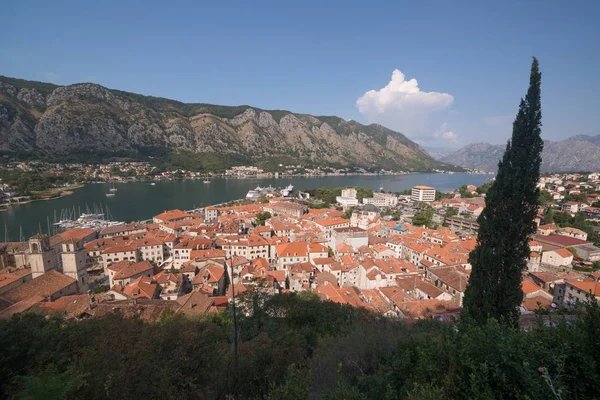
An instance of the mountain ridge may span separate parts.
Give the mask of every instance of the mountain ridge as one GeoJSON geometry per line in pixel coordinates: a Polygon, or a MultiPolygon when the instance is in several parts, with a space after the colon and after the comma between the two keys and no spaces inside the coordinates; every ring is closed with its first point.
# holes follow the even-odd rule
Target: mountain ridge
{"type": "Polygon", "coordinates": [[[203,157],[221,160],[223,165],[245,162],[254,163],[290,161],[326,166],[350,166],[420,171],[451,167],[433,159],[423,148],[400,133],[376,124],[365,125],[333,116],[317,116],[295,113],[285,110],[266,110],[250,106],[226,106],[203,103],[187,103],[160,97],[149,96],[112,89],[93,83],[80,83],[64,86],[0,76],[0,151],[30,154],[72,154],[83,150],[101,153],[140,152],[144,149],[166,149],[197,154],[203,157]]]}
{"type": "MultiPolygon", "coordinates": [[[[594,171],[600,170],[600,135],[593,136],[587,135],[578,135],[559,141],[545,141],[542,156],[541,172],[561,172],[594,171]]],[[[498,162],[503,155],[506,145],[495,145],[483,142],[469,144],[450,154],[438,160],[445,162],[451,162],[456,165],[464,167],[489,171],[496,171],[498,162]]]]}

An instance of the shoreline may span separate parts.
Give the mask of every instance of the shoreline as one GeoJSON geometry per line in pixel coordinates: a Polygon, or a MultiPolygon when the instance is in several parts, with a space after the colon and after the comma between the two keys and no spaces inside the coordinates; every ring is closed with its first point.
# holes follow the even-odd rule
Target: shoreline
{"type": "Polygon", "coordinates": [[[86,184],[130,183],[138,182],[139,183],[164,182],[180,180],[186,180],[225,179],[273,179],[308,178],[337,177],[356,176],[395,176],[412,175],[431,174],[452,175],[456,174],[475,175],[495,175],[495,173],[487,172],[465,172],[420,171],[416,172],[401,172],[379,173],[357,173],[335,174],[331,173],[321,174],[314,174],[276,175],[271,173],[256,175],[245,175],[241,176],[220,174],[207,177],[182,177],[174,178],[152,179],[141,179],[119,180],[116,179],[104,181],[96,181],[86,182],[86,184]]]}
{"type": "Polygon", "coordinates": [[[85,187],[85,184],[78,184],[80,185],[75,185],[65,188],[65,190],[61,191],[58,196],[45,198],[33,199],[28,200],[24,201],[14,202],[3,204],[6,208],[0,208],[0,211],[7,211],[10,206],[20,205],[32,203],[42,201],[49,201],[57,199],[68,196],[74,194],[75,190],[85,187]]]}

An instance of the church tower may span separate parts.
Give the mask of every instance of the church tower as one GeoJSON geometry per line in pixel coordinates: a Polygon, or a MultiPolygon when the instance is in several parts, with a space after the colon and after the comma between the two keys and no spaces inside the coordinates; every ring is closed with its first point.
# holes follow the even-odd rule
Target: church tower
{"type": "Polygon", "coordinates": [[[28,242],[29,246],[29,254],[27,254],[27,259],[32,271],[32,278],[37,278],[50,270],[56,268],[53,264],[53,257],[48,236],[40,233],[31,237],[28,242]]]}
{"type": "Polygon", "coordinates": [[[86,266],[86,254],[82,241],[76,241],[72,239],[62,243],[62,254],[61,252],[63,274],[77,280],[78,293],[86,293],[89,288],[89,279],[86,266]]]}

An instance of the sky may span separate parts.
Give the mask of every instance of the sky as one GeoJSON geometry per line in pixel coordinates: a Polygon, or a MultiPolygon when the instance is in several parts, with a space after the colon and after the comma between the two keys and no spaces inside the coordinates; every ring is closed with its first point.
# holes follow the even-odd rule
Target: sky
{"type": "Polygon", "coordinates": [[[600,22],[600,1],[527,0],[490,2],[464,1],[270,1],[98,1],[16,1],[3,3],[0,30],[0,75],[63,84],[94,82],[107,87],[183,101],[230,105],[249,105],[265,109],[280,109],[316,115],[334,115],[364,123],[378,123],[401,132],[426,147],[455,148],[474,142],[506,143],[521,96],[526,93],[532,56],[539,58],[542,74],[543,138],[557,141],[577,134],[600,135],[596,119],[600,104],[600,22]]]}

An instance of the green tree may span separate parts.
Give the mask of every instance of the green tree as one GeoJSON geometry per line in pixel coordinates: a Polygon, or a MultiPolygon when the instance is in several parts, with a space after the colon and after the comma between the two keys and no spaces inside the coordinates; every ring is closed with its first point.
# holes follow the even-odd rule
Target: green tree
{"type": "Polygon", "coordinates": [[[580,202],[584,203],[587,202],[587,198],[585,193],[581,193],[577,194],[569,194],[565,195],[564,199],[565,203],[567,201],[573,201],[580,202]]]}
{"type": "Polygon", "coordinates": [[[541,74],[538,67],[538,62],[535,57],[532,63],[529,88],[525,99],[521,100],[518,113],[513,124],[513,133],[499,166],[496,180],[489,190],[486,197],[486,206],[477,221],[480,225],[476,248],[470,255],[469,261],[472,266],[472,272],[464,300],[464,313],[481,324],[491,317],[515,324],[518,317],[518,309],[522,301],[521,276],[530,253],[528,237],[537,230],[534,221],[539,203],[539,191],[537,187],[543,144],[541,137],[541,74]]]}
{"type": "Polygon", "coordinates": [[[549,224],[554,223],[554,211],[551,207],[547,207],[549,208],[545,209],[543,217],[544,217],[544,222],[545,224],[549,224]]]}
{"type": "Polygon", "coordinates": [[[258,226],[263,226],[265,225],[265,221],[270,218],[272,216],[270,212],[264,212],[262,213],[258,213],[255,218],[255,224],[258,226]]]}
{"type": "Polygon", "coordinates": [[[472,193],[467,190],[467,185],[461,185],[463,186],[459,187],[459,193],[460,191],[461,198],[473,198],[474,196],[472,193]]]}
{"type": "Polygon", "coordinates": [[[477,186],[476,192],[479,194],[487,194],[487,193],[492,185],[493,183],[493,181],[492,181],[485,183],[485,184],[478,187],[477,186]]]}
{"type": "Polygon", "coordinates": [[[541,204],[545,204],[553,201],[554,200],[552,196],[547,190],[543,189],[539,191],[541,192],[540,193],[539,200],[541,204]]]}
{"type": "Polygon", "coordinates": [[[433,225],[433,217],[434,213],[432,209],[427,209],[416,212],[413,217],[412,220],[413,225],[420,226],[432,227],[433,225]]]}
{"type": "Polygon", "coordinates": [[[447,209],[446,207],[446,214],[444,214],[448,217],[456,216],[458,214],[458,210],[456,208],[452,207],[448,207],[447,209]]]}
{"type": "Polygon", "coordinates": [[[358,207],[356,206],[352,206],[347,209],[342,216],[342,218],[349,219],[351,218],[353,212],[357,211],[358,209],[358,207]]]}

